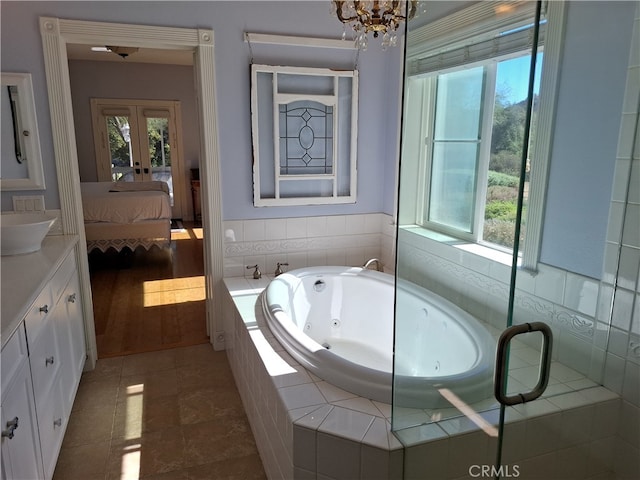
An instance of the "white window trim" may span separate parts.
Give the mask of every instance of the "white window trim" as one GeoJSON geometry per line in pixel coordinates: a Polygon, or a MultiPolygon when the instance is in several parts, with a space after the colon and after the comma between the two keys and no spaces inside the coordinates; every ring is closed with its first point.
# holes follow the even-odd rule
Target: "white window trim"
{"type": "Polygon", "coordinates": [[[255,207],[270,206],[317,205],[355,203],[357,196],[357,155],[358,71],[335,70],[324,68],[316,68],[281,66],[260,65],[254,64],[252,68],[252,77],[251,98],[254,160],[253,167],[254,203],[255,207]],[[294,175],[281,175],[279,167],[278,114],[277,105],[284,102],[289,103],[298,100],[309,100],[332,106],[334,114],[333,174],[294,175]],[[260,138],[258,116],[257,74],[263,72],[270,72],[277,78],[278,73],[290,73],[299,75],[325,76],[334,78],[335,91],[333,95],[286,94],[278,93],[276,80],[273,85],[274,115],[274,153],[273,160],[274,164],[275,198],[266,198],[262,197],[261,184],[259,146],[258,142],[260,138]],[[338,164],[343,161],[338,155],[338,140],[339,132],[338,125],[339,111],[337,86],[339,77],[352,77],[350,136],[351,140],[349,152],[349,195],[339,196],[337,191],[338,179],[338,164]],[[320,178],[333,180],[333,195],[325,197],[280,197],[279,192],[280,181],[301,181],[320,178]]]}
{"type": "MultiPolygon", "coordinates": [[[[531,170],[529,197],[529,210],[527,216],[527,241],[519,262],[521,268],[536,272],[542,236],[542,229],[549,162],[552,145],[559,72],[563,44],[566,6],[564,1],[545,2],[545,16],[547,20],[539,100],[538,125],[534,148],[537,153],[535,168],[531,170]]],[[[470,38],[484,36],[488,38],[498,29],[515,24],[525,24],[532,20],[536,2],[515,2],[481,2],[442,19],[414,30],[407,35],[407,72],[411,71],[410,65],[425,55],[446,51],[470,38]],[[504,6],[510,9],[510,15],[495,17],[496,6],[504,6]]],[[[398,221],[402,225],[416,224],[419,219],[423,218],[421,209],[417,206],[409,208],[405,199],[398,221]]],[[[406,176],[402,185],[409,191],[400,197],[426,198],[424,189],[428,187],[428,182],[415,182],[408,185],[406,176]]],[[[426,179],[428,165],[423,160],[412,166],[417,178],[426,179]]],[[[426,158],[423,149],[427,146],[424,141],[420,147],[420,159],[426,158]]],[[[424,104],[433,92],[421,92],[424,104]]],[[[408,76],[405,88],[411,88],[408,76]]],[[[430,123],[434,119],[419,119],[430,123]]],[[[417,128],[428,128],[428,124],[417,128]]]]}

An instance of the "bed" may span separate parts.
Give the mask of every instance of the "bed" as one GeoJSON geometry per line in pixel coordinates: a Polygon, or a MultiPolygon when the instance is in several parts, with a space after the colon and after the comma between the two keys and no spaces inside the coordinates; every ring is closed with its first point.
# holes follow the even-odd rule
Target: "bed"
{"type": "Polygon", "coordinates": [[[133,250],[140,246],[148,250],[155,245],[161,248],[169,247],[171,236],[171,208],[168,184],[161,181],[151,181],[149,182],[81,182],[81,189],[87,247],[88,252],[97,249],[105,253],[110,247],[120,252],[125,246],[133,250]]]}

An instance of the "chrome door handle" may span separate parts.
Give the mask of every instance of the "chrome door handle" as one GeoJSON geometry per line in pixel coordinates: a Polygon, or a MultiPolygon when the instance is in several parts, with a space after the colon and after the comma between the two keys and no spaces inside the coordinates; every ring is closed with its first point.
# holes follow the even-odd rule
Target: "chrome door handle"
{"type": "Polygon", "coordinates": [[[60,418],[59,418],[53,421],[54,428],[55,427],[61,427],[62,423],[62,419],[60,418]]]}
{"type": "Polygon", "coordinates": [[[71,303],[75,303],[77,294],[75,293],[74,293],[68,296],[68,302],[71,303]]]}
{"type": "Polygon", "coordinates": [[[39,312],[44,313],[48,313],[49,309],[48,305],[44,304],[46,305],[40,307],[39,310],[39,312]]]}
{"type": "Polygon", "coordinates": [[[50,356],[50,357],[45,358],[45,366],[52,365],[54,364],[54,356],[50,356]]]}
{"type": "Polygon", "coordinates": [[[494,380],[494,393],[495,397],[501,404],[509,406],[528,402],[536,399],[542,395],[546,388],[548,383],[551,363],[551,353],[553,340],[552,336],[552,332],[549,326],[542,322],[533,322],[513,326],[506,329],[501,335],[498,341],[496,353],[496,364],[494,380]],[[543,345],[541,355],[541,361],[538,381],[535,387],[531,391],[510,396],[506,395],[506,384],[508,373],[506,368],[507,360],[507,347],[512,338],[520,334],[526,333],[540,331],[543,336],[543,345]]]}

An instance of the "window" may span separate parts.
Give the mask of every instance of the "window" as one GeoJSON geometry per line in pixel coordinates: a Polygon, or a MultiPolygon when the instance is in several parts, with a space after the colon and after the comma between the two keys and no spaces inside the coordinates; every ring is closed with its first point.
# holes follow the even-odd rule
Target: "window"
{"type": "Polygon", "coordinates": [[[252,65],[252,128],[254,147],[254,206],[301,205],[338,203],[354,203],[356,198],[356,177],[357,71],[341,71],[326,69],[252,65]]]}
{"type": "MultiPolygon", "coordinates": [[[[442,37],[410,45],[408,50],[403,141],[403,191],[408,182],[407,193],[401,193],[400,223],[417,225],[461,241],[475,243],[499,250],[512,251],[514,238],[517,199],[522,156],[532,45],[533,11],[517,11],[510,21],[494,18],[485,31],[470,35],[468,26],[450,32],[456,21],[457,14],[444,20],[449,27],[442,37]]],[[[559,49],[556,29],[549,29],[550,10],[542,21],[533,88],[533,105],[525,180],[523,220],[519,253],[528,252],[522,265],[535,270],[539,240],[550,138],[550,121],[552,114],[559,49]],[[544,42],[553,44],[550,56],[544,42]]],[[[475,15],[493,15],[484,4],[472,7],[475,15]]],[[[425,26],[438,33],[438,24],[425,26]]]]}

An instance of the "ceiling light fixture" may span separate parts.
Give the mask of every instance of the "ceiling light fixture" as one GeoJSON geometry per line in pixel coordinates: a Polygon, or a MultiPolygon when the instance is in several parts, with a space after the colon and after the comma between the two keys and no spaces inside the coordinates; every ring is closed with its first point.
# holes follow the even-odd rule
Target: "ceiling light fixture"
{"type": "Polygon", "coordinates": [[[138,52],[139,48],[135,47],[115,46],[107,46],[106,48],[110,51],[118,55],[124,59],[128,57],[130,55],[134,53],[138,52]]]}
{"type": "Polygon", "coordinates": [[[355,45],[362,50],[366,50],[368,45],[368,33],[373,31],[373,37],[377,38],[382,32],[382,40],[381,45],[384,51],[390,46],[397,46],[397,30],[401,22],[411,19],[415,16],[419,0],[390,0],[386,1],[372,0],[332,0],[332,11],[343,24],[343,39],[346,39],[346,28],[349,24],[354,32],[355,45]]]}

